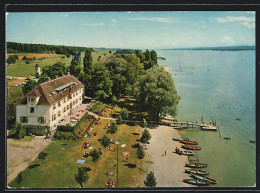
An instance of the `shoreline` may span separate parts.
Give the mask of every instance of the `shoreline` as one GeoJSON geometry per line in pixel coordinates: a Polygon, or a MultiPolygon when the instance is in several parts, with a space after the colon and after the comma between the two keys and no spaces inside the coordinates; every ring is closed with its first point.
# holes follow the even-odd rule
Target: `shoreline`
{"type": "MultiPolygon", "coordinates": [[[[146,165],[147,173],[153,170],[157,183],[156,187],[196,187],[192,185],[184,182],[183,183],[183,179],[190,178],[188,173],[183,172],[187,169],[184,165],[189,162],[187,156],[179,155],[175,153],[175,148],[180,146],[180,142],[171,140],[173,137],[178,138],[182,138],[176,129],[175,131],[172,127],[164,126],[160,126],[149,130],[152,136],[150,143],[145,146],[149,149],[145,150],[148,160],[152,164],[146,165]],[[164,155],[166,149],[166,156],[164,155]]],[[[145,174],[144,179],[145,181],[146,176],[145,174]]]]}

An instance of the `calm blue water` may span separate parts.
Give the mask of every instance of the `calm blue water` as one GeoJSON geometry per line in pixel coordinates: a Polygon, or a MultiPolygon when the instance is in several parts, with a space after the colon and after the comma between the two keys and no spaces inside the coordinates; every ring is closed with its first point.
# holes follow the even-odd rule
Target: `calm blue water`
{"type": "Polygon", "coordinates": [[[209,176],[218,180],[218,184],[212,186],[219,187],[236,187],[255,186],[256,180],[256,146],[248,141],[255,140],[256,123],[255,122],[255,51],[220,51],[182,50],[157,50],[158,56],[166,57],[166,60],[158,60],[160,65],[168,66],[175,82],[176,89],[181,97],[181,101],[178,105],[177,118],[180,121],[198,121],[200,124],[202,115],[205,123],[209,123],[211,116],[216,120],[219,131],[204,131],[196,128],[180,131],[181,135],[197,141],[202,149],[198,152],[199,162],[208,163],[206,170],[210,172],[209,176]],[[232,139],[228,141],[223,138],[228,136],[232,139]],[[241,118],[241,121],[236,120],[237,117],[241,118]]]}

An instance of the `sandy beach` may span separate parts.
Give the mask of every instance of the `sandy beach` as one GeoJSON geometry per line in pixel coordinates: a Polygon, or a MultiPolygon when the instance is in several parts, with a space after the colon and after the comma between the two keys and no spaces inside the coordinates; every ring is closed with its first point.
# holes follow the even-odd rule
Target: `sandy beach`
{"type": "Polygon", "coordinates": [[[188,156],[182,156],[175,154],[175,148],[181,146],[179,142],[171,140],[173,137],[180,138],[179,132],[171,127],[165,126],[159,126],[149,130],[152,136],[150,142],[147,146],[148,150],[145,150],[147,158],[153,163],[147,166],[148,172],[153,171],[156,178],[157,183],[156,187],[194,187],[194,186],[183,182],[182,183],[183,179],[190,178],[188,174],[184,173],[186,167],[184,167],[185,163],[188,163],[188,156]],[[166,155],[164,154],[166,149],[166,155]]]}

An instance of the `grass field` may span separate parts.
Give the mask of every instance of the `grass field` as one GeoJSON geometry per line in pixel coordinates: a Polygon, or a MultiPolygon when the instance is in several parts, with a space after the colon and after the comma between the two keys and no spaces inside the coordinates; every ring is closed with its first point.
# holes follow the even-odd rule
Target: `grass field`
{"type": "MultiPolygon", "coordinates": [[[[136,153],[138,149],[131,147],[133,144],[137,143],[141,136],[142,128],[138,125],[129,126],[125,124],[118,126],[118,131],[114,134],[106,134],[106,129],[103,128],[107,123],[111,123],[109,119],[101,119],[101,125],[94,125],[92,132],[98,132],[97,136],[93,136],[87,139],[92,143],[89,145],[95,149],[101,148],[103,154],[100,159],[94,163],[91,157],[85,158],[83,156],[84,151],[90,152],[92,150],[86,149],[80,149],[86,138],[76,141],[55,140],[43,151],[49,154],[48,155],[45,160],[41,160],[37,159],[30,164],[32,165],[39,164],[40,166],[32,168],[27,168],[22,174],[23,181],[19,184],[15,180],[10,183],[9,186],[15,188],[25,187],[34,188],[63,188],[67,187],[76,188],[81,187],[75,180],[74,176],[77,172],[77,167],[87,167],[91,169],[88,173],[89,178],[87,182],[83,183],[83,186],[89,188],[105,188],[105,183],[111,178],[117,186],[117,177],[111,176],[107,176],[104,174],[108,171],[115,173],[117,172],[116,161],[117,151],[109,151],[105,148],[101,146],[98,140],[100,138],[105,134],[111,139],[116,139],[120,143],[118,147],[118,156],[119,160],[118,165],[119,169],[118,182],[118,187],[143,187],[143,181],[142,183],[143,176],[148,172],[144,169],[142,169],[142,162],[144,163],[146,158],[142,161],[138,159],[136,153]],[[128,162],[123,155],[123,152],[129,152],[130,156],[128,162]],[[78,159],[86,160],[85,164],[75,164],[78,159]],[[126,147],[121,147],[122,144],[126,144],[126,147]]],[[[117,114],[120,110],[118,107],[113,110],[109,108],[105,108],[108,116],[110,113],[117,114]]],[[[116,144],[111,144],[111,147],[117,148],[116,144]]]]}
{"type": "MultiPolygon", "coordinates": [[[[35,65],[39,63],[41,68],[45,66],[52,65],[59,61],[65,63],[65,66],[69,66],[72,59],[72,56],[68,58],[67,57],[63,58],[61,58],[65,55],[54,55],[53,57],[42,59],[43,60],[37,59],[37,60],[30,63],[31,64],[26,64],[25,61],[21,60],[17,60],[15,64],[12,64],[8,65],[7,70],[7,76],[24,77],[34,77],[35,75],[35,65]]],[[[98,56],[101,56],[101,61],[106,58],[109,54],[109,50],[98,50],[94,52],[92,52],[92,56],[93,62],[97,61],[98,56]]],[[[35,56],[39,57],[39,54],[31,53],[18,53],[15,55],[22,56],[32,57],[35,56]]],[[[85,52],[81,52],[81,63],[82,63],[84,56],[85,52]]]]}

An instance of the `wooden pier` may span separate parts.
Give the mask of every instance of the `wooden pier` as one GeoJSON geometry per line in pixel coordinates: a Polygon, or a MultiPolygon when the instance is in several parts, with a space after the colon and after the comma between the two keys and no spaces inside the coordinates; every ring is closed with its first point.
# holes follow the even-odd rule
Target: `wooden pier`
{"type": "Polygon", "coordinates": [[[185,127],[183,128],[188,127],[186,128],[191,127],[199,127],[203,130],[217,130],[216,125],[208,124],[202,124],[190,122],[186,121],[187,122],[178,122],[172,121],[174,122],[170,124],[171,126],[176,127],[185,127]]]}

